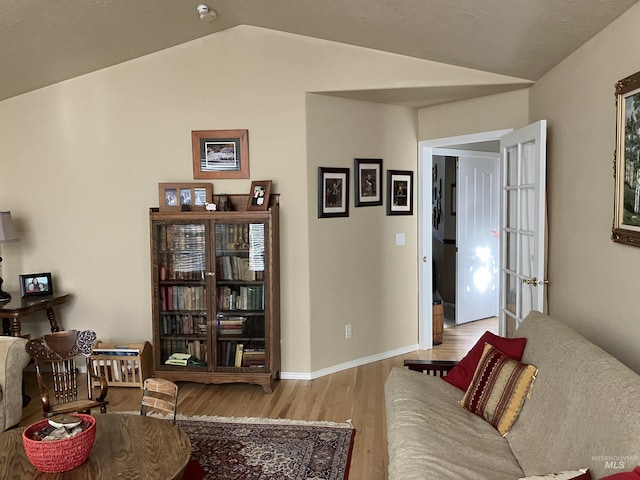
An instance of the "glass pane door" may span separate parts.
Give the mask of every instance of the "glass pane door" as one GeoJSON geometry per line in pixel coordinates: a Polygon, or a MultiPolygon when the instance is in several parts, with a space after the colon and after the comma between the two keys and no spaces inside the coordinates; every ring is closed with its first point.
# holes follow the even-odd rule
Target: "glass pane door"
{"type": "Polygon", "coordinates": [[[216,299],[216,320],[215,337],[217,370],[246,369],[253,371],[264,371],[266,363],[265,340],[268,319],[265,308],[265,243],[266,225],[262,223],[215,223],[216,299]]]}
{"type": "Polygon", "coordinates": [[[205,282],[206,260],[206,251],[205,224],[195,224],[157,223],[157,229],[158,289],[157,295],[159,304],[158,328],[160,335],[160,357],[163,365],[181,367],[206,368],[209,361],[207,335],[206,289],[205,282]]]}

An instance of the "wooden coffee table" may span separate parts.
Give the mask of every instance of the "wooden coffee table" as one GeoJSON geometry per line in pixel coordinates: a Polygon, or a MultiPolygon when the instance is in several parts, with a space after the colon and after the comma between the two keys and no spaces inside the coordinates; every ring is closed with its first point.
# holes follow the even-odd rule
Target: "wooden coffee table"
{"type": "Polygon", "coordinates": [[[96,479],[113,480],[118,478],[137,479],[180,479],[190,458],[191,450],[190,440],[185,432],[170,421],[146,416],[123,414],[96,414],[96,439],[88,460],[76,469],[56,474],[42,474],[31,464],[26,456],[21,435],[26,427],[17,428],[0,434],[0,478],[23,479],[45,478],[49,480],[83,480],[96,479]]]}

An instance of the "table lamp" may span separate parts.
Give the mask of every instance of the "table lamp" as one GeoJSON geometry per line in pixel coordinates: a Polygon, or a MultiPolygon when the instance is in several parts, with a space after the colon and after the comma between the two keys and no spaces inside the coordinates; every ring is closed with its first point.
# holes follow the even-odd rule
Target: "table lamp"
{"type": "MultiPolygon", "coordinates": [[[[4,243],[15,242],[19,240],[19,238],[12,223],[10,211],[0,211],[0,243],[4,243]]],[[[0,302],[6,302],[11,299],[11,295],[9,293],[2,291],[2,270],[1,265],[2,259],[0,256],[0,302]]]]}

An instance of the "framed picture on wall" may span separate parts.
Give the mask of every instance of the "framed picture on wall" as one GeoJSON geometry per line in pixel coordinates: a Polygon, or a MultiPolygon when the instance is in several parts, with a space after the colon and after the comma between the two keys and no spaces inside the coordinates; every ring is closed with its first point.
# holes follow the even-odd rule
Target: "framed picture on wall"
{"type": "Polygon", "coordinates": [[[413,215],[413,171],[391,170],[387,170],[387,215],[413,215]]]}
{"type": "Polygon", "coordinates": [[[636,246],[640,246],[640,71],[617,82],[615,92],[617,116],[616,123],[616,146],[614,162],[614,180],[615,186],[614,209],[614,216],[612,228],[612,241],[636,246]]]}
{"type": "Polygon", "coordinates": [[[382,187],[382,159],[364,159],[356,158],[354,161],[354,173],[355,207],[372,206],[378,206],[383,204],[382,187]]]}
{"type": "Polygon", "coordinates": [[[318,167],[318,218],[341,217],[349,217],[349,168],[318,167]]]}
{"type": "Polygon", "coordinates": [[[209,130],[205,131],[192,131],[193,179],[228,179],[249,178],[249,163],[248,130],[209,130]]]}

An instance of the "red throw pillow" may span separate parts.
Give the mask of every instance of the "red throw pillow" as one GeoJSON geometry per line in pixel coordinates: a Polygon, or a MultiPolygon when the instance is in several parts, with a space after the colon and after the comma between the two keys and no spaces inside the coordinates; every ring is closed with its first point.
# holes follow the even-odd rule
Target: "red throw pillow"
{"type": "Polygon", "coordinates": [[[487,330],[472,348],[448,374],[442,379],[464,391],[466,391],[474,375],[477,366],[483,353],[485,343],[488,343],[496,348],[506,355],[518,361],[521,360],[526,344],[526,338],[509,338],[497,336],[487,330]]]}
{"type": "Polygon", "coordinates": [[[631,472],[622,472],[611,475],[610,476],[602,477],[601,480],[640,480],[640,465],[631,472]]]}

